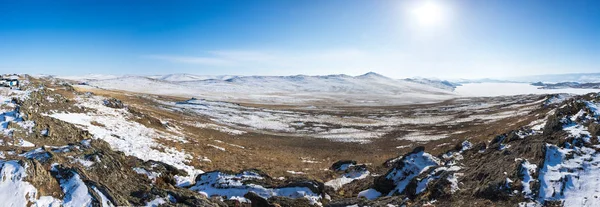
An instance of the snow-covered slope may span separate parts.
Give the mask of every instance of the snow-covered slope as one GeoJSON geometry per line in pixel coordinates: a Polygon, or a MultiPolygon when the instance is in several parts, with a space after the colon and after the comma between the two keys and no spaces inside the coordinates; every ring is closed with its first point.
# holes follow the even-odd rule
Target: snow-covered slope
{"type": "Polygon", "coordinates": [[[184,82],[183,85],[194,87],[206,88],[218,92],[253,92],[260,91],[273,93],[290,92],[301,92],[340,93],[358,94],[363,93],[390,94],[415,93],[442,94],[449,94],[448,91],[421,84],[400,80],[396,80],[372,73],[354,77],[345,75],[311,76],[298,75],[296,76],[257,76],[235,77],[221,81],[217,80],[200,81],[184,82]]]}
{"type": "Polygon", "coordinates": [[[222,101],[246,103],[271,104],[310,105],[335,104],[340,105],[395,105],[432,103],[459,97],[486,97],[531,94],[541,94],[564,93],[582,94],[599,91],[599,89],[569,89],[551,90],[543,89],[524,83],[510,83],[504,82],[459,84],[452,82],[429,79],[393,79],[371,72],[359,76],[337,75],[315,76],[300,75],[290,76],[217,76],[182,74],[177,74],[150,76],[126,76],[92,75],[77,77],[62,77],[81,82],[86,82],[90,85],[104,89],[119,90],[158,95],[176,96],[186,98],[201,98],[222,101]]]}
{"type": "Polygon", "coordinates": [[[121,76],[114,75],[100,74],[86,74],[88,75],[72,76],[54,76],[57,78],[70,80],[81,81],[101,80],[113,79],[121,77],[121,76]]]}
{"type": "Polygon", "coordinates": [[[312,104],[321,102],[360,105],[400,104],[434,102],[451,98],[456,95],[450,91],[438,88],[429,85],[402,80],[396,80],[374,73],[369,73],[359,76],[338,75],[316,76],[297,75],[293,76],[216,76],[207,80],[200,76],[193,76],[184,74],[158,77],[151,77],[129,76],[111,79],[105,79],[89,81],[90,85],[106,89],[123,90],[151,94],[203,98],[228,101],[236,101],[273,104],[312,104]]]}
{"type": "Polygon", "coordinates": [[[412,82],[424,84],[433,86],[434,87],[442,89],[447,90],[453,91],[457,86],[461,86],[461,84],[459,83],[455,83],[445,80],[430,79],[422,78],[406,78],[408,79],[404,79],[404,80],[412,82]]]}
{"type": "Polygon", "coordinates": [[[169,74],[167,75],[162,75],[146,76],[149,78],[159,80],[175,82],[192,81],[212,80],[210,79],[218,80],[224,80],[236,77],[238,76],[224,75],[215,76],[207,75],[203,75],[183,74],[169,74]]]}

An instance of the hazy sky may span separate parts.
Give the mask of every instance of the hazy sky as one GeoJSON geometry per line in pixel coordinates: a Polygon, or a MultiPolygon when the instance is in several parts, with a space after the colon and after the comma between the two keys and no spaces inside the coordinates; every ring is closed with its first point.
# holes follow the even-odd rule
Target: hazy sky
{"type": "Polygon", "coordinates": [[[162,74],[175,73],[252,75],[335,74],[341,73],[355,75],[372,71],[396,78],[409,77],[469,78],[510,76],[555,73],[600,72],[600,0],[455,0],[409,0],[405,1],[367,0],[255,0],[134,1],[48,0],[0,0],[0,72],[39,73],[64,75],[93,73],[112,74],[162,74]]]}

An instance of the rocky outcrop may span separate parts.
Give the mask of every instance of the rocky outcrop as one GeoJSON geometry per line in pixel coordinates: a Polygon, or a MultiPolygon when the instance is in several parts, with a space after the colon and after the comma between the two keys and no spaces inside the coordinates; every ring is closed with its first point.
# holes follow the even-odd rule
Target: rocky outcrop
{"type": "Polygon", "coordinates": [[[331,166],[331,170],[338,171],[344,171],[348,169],[349,167],[357,164],[357,162],[352,160],[341,160],[336,162],[331,166]]]}
{"type": "Polygon", "coordinates": [[[404,155],[393,163],[393,167],[385,175],[378,177],[375,181],[374,188],[378,191],[384,194],[403,194],[406,187],[412,179],[419,175],[421,171],[431,166],[436,166],[440,164],[440,160],[429,154],[424,152],[424,147],[417,147],[411,152],[404,155]]]}
{"type": "Polygon", "coordinates": [[[230,198],[237,198],[244,197],[247,199],[254,200],[258,203],[272,205],[278,205],[278,201],[288,203],[292,203],[296,206],[306,202],[310,206],[314,206],[319,204],[322,198],[324,188],[323,184],[317,181],[300,178],[289,179],[283,181],[273,179],[260,171],[251,169],[251,170],[242,171],[237,173],[216,171],[207,172],[196,176],[196,184],[188,188],[193,191],[215,193],[213,194],[206,194],[207,197],[219,196],[225,198],[225,200],[233,200],[230,198]],[[290,199],[276,198],[273,197],[286,197],[290,199]]]}
{"type": "Polygon", "coordinates": [[[92,137],[90,133],[82,130],[73,125],[44,115],[45,112],[52,111],[59,111],[67,109],[73,113],[85,111],[83,109],[73,106],[71,101],[59,94],[43,88],[39,90],[31,92],[28,98],[20,102],[20,111],[26,121],[32,121],[36,125],[30,130],[23,130],[15,131],[15,137],[22,137],[38,146],[49,145],[57,146],[72,143],[76,143],[84,139],[88,139],[92,137]],[[48,97],[52,98],[50,102],[48,97]]]}
{"type": "Polygon", "coordinates": [[[27,166],[26,170],[28,176],[24,179],[28,182],[37,187],[40,194],[46,196],[51,196],[56,198],[60,198],[64,197],[64,193],[61,190],[60,185],[57,181],[51,174],[47,168],[35,159],[28,159],[22,161],[22,166],[27,166]]]}
{"type": "Polygon", "coordinates": [[[114,98],[110,98],[103,100],[103,105],[111,108],[120,109],[124,108],[125,106],[122,102],[121,100],[114,98]]]}

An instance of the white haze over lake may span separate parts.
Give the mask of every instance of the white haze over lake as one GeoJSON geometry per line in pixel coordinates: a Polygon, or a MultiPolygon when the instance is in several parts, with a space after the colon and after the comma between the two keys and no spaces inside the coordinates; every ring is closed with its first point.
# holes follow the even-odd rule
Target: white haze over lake
{"type": "Polygon", "coordinates": [[[578,95],[596,92],[600,92],[600,89],[574,89],[570,88],[564,89],[538,89],[538,86],[534,86],[526,83],[470,83],[468,84],[463,84],[462,86],[458,86],[455,90],[456,93],[462,96],[473,97],[505,96],[517,95],[530,94],[548,94],[563,93],[578,94],[578,95]]]}

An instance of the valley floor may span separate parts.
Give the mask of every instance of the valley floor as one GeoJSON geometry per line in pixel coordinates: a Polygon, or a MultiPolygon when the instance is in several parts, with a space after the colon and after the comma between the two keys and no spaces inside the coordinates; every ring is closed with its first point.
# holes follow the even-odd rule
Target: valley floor
{"type": "MultiPolygon", "coordinates": [[[[388,159],[405,153],[417,146],[424,146],[433,153],[445,152],[464,140],[478,141],[489,139],[509,129],[532,124],[538,117],[525,115],[539,111],[539,106],[546,98],[538,95],[488,98],[473,98],[457,99],[434,104],[391,106],[340,106],[314,107],[279,105],[240,104],[200,99],[191,99],[187,100],[177,97],[168,97],[74,86],[76,90],[82,93],[90,92],[97,95],[119,99],[138,111],[158,120],[162,123],[168,123],[166,134],[177,132],[174,136],[180,138],[166,138],[165,140],[184,139],[186,144],[161,141],[164,145],[171,145],[184,150],[194,157],[201,157],[212,162],[198,162],[197,167],[207,171],[219,169],[237,171],[249,168],[259,168],[277,177],[301,174],[326,181],[331,173],[325,171],[334,161],[346,159],[378,165],[388,159]]],[[[69,122],[77,123],[77,117],[56,115],[54,117],[69,122]]],[[[162,125],[150,126],[152,130],[161,131],[165,130],[162,125]]]]}

